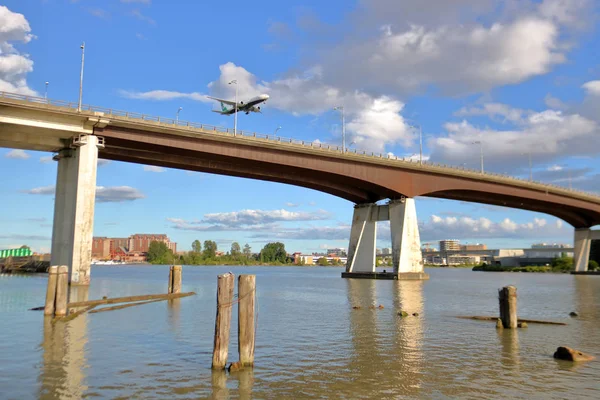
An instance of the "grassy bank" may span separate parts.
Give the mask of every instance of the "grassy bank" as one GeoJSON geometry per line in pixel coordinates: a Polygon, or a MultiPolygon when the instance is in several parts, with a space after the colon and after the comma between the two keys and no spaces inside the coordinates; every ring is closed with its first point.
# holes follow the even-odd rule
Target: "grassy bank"
{"type": "Polygon", "coordinates": [[[484,265],[481,265],[473,267],[472,271],[498,272],[519,272],[542,273],[567,273],[570,271],[565,271],[558,269],[554,269],[550,266],[532,266],[516,267],[498,266],[484,265]]]}

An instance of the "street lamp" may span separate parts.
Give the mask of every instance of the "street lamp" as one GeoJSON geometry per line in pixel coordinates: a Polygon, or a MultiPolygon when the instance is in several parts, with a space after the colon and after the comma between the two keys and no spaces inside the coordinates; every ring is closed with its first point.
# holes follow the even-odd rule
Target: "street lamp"
{"type": "Polygon", "coordinates": [[[280,129],[282,129],[281,125],[280,127],[279,125],[274,132],[274,137],[280,129]]]}
{"type": "Polygon", "coordinates": [[[474,144],[479,144],[480,146],[480,156],[481,172],[483,175],[484,171],[484,166],[483,149],[483,145],[482,141],[475,141],[471,143],[474,144]]]}
{"type": "Polygon", "coordinates": [[[346,152],[345,145],[345,116],[344,107],[342,106],[338,106],[334,107],[334,110],[340,111],[342,116],[342,152],[344,153],[346,152]]]}
{"type": "Polygon", "coordinates": [[[45,83],[45,94],[44,98],[47,99],[48,89],[49,82],[47,80],[45,83]]]}
{"type": "Polygon", "coordinates": [[[234,119],[234,136],[236,136],[237,132],[237,121],[238,101],[238,84],[237,80],[233,80],[229,82],[230,86],[231,84],[235,84],[236,89],[235,96],[235,100],[234,119]]]}
{"type": "Polygon", "coordinates": [[[83,84],[84,64],[85,43],[86,42],[83,42],[80,47],[82,51],[81,66],[80,79],[79,98],[78,107],[78,111],[81,112],[82,102],[82,88],[83,84]]]}
{"type": "Polygon", "coordinates": [[[178,123],[179,119],[179,114],[182,109],[183,111],[183,107],[179,107],[176,114],[176,123],[178,123]]]}
{"type": "Polygon", "coordinates": [[[531,153],[530,151],[526,153],[520,153],[523,155],[528,155],[529,167],[529,177],[530,183],[532,180],[532,162],[531,153]]]}

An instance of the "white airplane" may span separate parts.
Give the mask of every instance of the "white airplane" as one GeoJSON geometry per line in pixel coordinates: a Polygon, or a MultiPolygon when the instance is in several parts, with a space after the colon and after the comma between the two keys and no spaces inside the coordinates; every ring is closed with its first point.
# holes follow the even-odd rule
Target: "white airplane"
{"type": "MultiPolygon", "coordinates": [[[[256,105],[264,102],[269,99],[269,95],[265,94],[261,94],[253,98],[246,102],[241,101],[237,105],[237,112],[245,112],[247,115],[251,112],[261,112],[261,107],[256,105]]],[[[221,102],[221,111],[217,110],[211,110],[224,115],[230,115],[236,113],[235,101],[226,100],[213,97],[207,96],[209,98],[221,102]]]]}

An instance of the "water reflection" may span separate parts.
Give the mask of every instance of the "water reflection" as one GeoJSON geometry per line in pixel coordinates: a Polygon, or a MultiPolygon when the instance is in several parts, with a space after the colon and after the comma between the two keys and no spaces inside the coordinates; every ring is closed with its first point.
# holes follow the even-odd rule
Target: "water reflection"
{"type": "Polygon", "coordinates": [[[354,306],[361,306],[359,310],[354,309],[350,315],[350,330],[353,347],[352,358],[349,368],[352,376],[347,377],[364,382],[364,392],[353,390],[353,397],[376,397],[375,392],[384,397],[393,393],[408,396],[418,396],[421,383],[423,356],[422,352],[423,334],[423,281],[383,281],[348,279],[347,283],[349,303],[354,306]],[[369,306],[377,304],[377,290],[392,291],[391,296],[382,296],[382,298],[392,299],[392,304],[383,309],[370,309],[369,306]],[[403,309],[412,315],[403,318],[397,314],[403,309]],[[420,313],[413,317],[412,313],[420,313]]]}
{"type": "MultiPolygon", "coordinates": [[[[87,335],[87,315],[83,314],[70,321],[64,322],[48,316],[44,317],[43,328],[44,334],[41,346],[43,353],[43,363],[40,374],[41,387],[40,388],[39,399],[68,398],[80,398],[87,389],[86,374],[87,363],[85,349],[88,340],[87,335]]],[[[70,287],[69,302],[82,301],[87,301],[89,294],[87,287],[70,287]]]]}
{"type": "MultiPolygon", "coordinates": [[[[501,352],[501,365],[513,373],[518,374],[521,363],[519,340],[519,334],[518,329],[496,329],[498,341],[500,342],[501,352]]],[[[493,327],[490,323],[490,329],[494,329],[493,327]]]]}

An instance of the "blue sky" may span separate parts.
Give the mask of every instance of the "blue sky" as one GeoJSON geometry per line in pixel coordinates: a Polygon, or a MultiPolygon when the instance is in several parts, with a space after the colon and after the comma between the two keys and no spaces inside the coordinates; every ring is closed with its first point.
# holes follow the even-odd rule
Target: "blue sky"
{"type": "MultiPolygon", "coordinates": [[[[205,95],[233,98],[232,78],[239,81],[240,99],[267,92],[271,97],[260,115],[239,115],[239,129],[271,134],[281,125],[280,136],[339,144],[341,140],[340,115],[331,108],[343,104],[346,110],[348,142],[357,149],[389,152],[402,157],[415,157],[419,150],[415,125],[423,127],[424,156],[434,162],[479,168],[479,148],[471,142],[483,141],[485,170],[528,178],[530,153],[534,179],[595,192],[600,190],[597,163],[600,135],[600,42],[597,28],[598,4],[595,0],[462,0],[454,2],[443,0],[400,1],[393,0],[321,1],[204,2],[144,0],[8,0],[0,10],[0,90],[44,96],[46,80],[49,98],[76,101],[78,96],[81,41],[87,42],[83,103],[172,118],[181,106],[180,119],[232,128],[234,119],[211,112],[215,106],[205,95]]],[[[287,185],[114,162],[100,164],[94,234],[100,236],[127,236],[134,233],[166,233],[185,251],[194,239],[213,239],[226,251],[233,240],[250,244],[257,252],[267,241],[282,240],[289,251],[318,251],[325,247],[346,247],[353,204],[326,194],[287,185]]],[[[534,242],[572,242],[572,227],[552,216],[475,204],[420,198],[416,202],[423,243],[448,238],[487,243],[491,247],[527,247],[534,242]]],[[[47,154],[0,149],[0,168],[3,178],[0,247],[28,244],[40,252],[50,248],[56,163],[47,154]]],[[[381,224],[379,247],[389,246],[389,228],[381,224]]]]}

